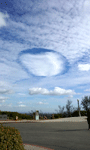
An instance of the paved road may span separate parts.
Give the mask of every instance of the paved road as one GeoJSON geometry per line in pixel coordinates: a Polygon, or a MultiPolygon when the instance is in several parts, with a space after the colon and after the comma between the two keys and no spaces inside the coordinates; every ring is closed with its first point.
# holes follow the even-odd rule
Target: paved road
{"type": "Polygon", "coordinates": [[[90,150],[90,131],[88,130],[88,126],[87,121],[82,121],[84,122],[40,122],[22,123],[13,123],[3,124],[3,126],[9,126],[14,127],[19,130],[20,133],[22,138],[24,144],[25,143],[30,144],[37,145],[50,148],[56,150],[90,150]]]}

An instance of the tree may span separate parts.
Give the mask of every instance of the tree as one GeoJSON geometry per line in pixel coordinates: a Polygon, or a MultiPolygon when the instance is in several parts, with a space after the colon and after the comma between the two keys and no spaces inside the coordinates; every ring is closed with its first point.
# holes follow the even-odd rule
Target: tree
{"type": "Polygon", "coordinates": [[[81,105],[83,105],[83,109],[85,109],[85,111],[89,111],[88,110],[90,107],[90,96],[88,97],[89,96],[84,96],[86,97],[82,98],[81,105]]]}
{"type": "MultiPolygon", "coordinates": [[[[67,112],[67,113],[70,117],[71,113],[73,113],[74,111],[78,111],[78,107],[76,107],[70,106],[72,102],[68,100],[68,102],[66,106],[67,112]],[[73,107],[73,108],[72,109],[72,107],[73,107]]],[[[79,106],[80,111],[81,109],[81,107],[79,106]]]]}
{"type": "Polygon", "coordinates": [[[41,110],[40,111],[39,115],[42,116],[43,116],[43,114],[41,110]]]}
{"type": "MultiPolygon", "coordinates": [[[[65,107],[63,105],[62,109],[60,106],[58,106],[60,110],[59,111],[58,113],[63,114],[61,115],[67,114],[65,115],[71,116],[71,113],[75,112],[73,111],[78,111],[78,107],[76,107],[70,106],[72,102],[68,100],[66,107],[67,111],[65,112],[63,112],[63,111],[65,107]],[[72,107],[73,107],[73,108],[72,109],[72,107]]],[[[79,108],[81,109],[80,105],[79,108]]],[[[56,109],[55,111],[57,111],[56,109]]]]}
{"type": "Polygon", "coordinates": [[[66,107],[67,111],[67,114],[70,115],[70,111],[71,105],[70,107],[71,102],[68,100],[66,107]]]}
{"type": "MultiPolygon", "coordinates": [[[[58,106],[60,109],[58,113],[63,114],[63,111],[65,107],[63,106],[62,110],[61,107],[62,106],[58,106]]],[[[56,109],[55,111],[57,111],[56,109]]]]}
{"type": "MultiPolygon", "coordinates": [[[[78,110],[78,107],[76,107],[70,106],[72,102],[68,100],[66,107],[67,111],[67,112],[70,116],[70,113],[74,113],[73,112],[78,110]]],[[[80,105],[79,108],[81,109],[80,105]]]]}
{"type": "Polygon", "coordinates": [[[31,110],[31,112],[27,113],[28,115],[33,116],[33,110],[31,110]],[[31,112],[32,112],[32,113],[31,112]]]}

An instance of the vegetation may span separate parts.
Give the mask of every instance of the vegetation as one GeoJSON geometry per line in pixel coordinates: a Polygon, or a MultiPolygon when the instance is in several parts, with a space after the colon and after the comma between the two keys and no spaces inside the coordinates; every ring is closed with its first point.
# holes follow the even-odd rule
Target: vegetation
{"type": "Polygon", "coordinates": [[[14,150],[14,149],[19,150],[25,150],[23,144],[22,138],[19,131],[16,129],[12,127],[6,127],[1,124],[0,127],[0,150],[9,150],[13,149],[14,150]]]}
{"type": "Polygon", "coordinates": [[[88,97],[89,96],[84,96],[86,97],[82,98],[81,105],[83,105],[83,107],[87,112],[90,107],[90,96],[88,97]]]}
{"type": "MultiPolygon", "coordinates": [[[[68,100],[67,102],[66,109],[68,111],[64,111],[64,107],[65,109],[64,105],[62,108],[59,106],[58,106],[60,110],[59,111],[59,112],[51,114],[52,113],[45,113],[39,112],[39,119],[44,119],[44,115],[45,117],[46,115],[47,119],[51,119],[55,118],[53,119],[61,118],[70,117],[79,116],[78,106],[77,108],[75,108],[72,106],[71,105],[72,102],[68,100]]],[[[35,111],[34,113],[31,109],[31,112],[23,114],[16,112],[1,111],[0,114],[0,115],[5,114],[8,116],[8,119],[15,120],[16,120],[16,117],[17,115],[19,120],[24,119],[30,120],[35,119],[35,111]]],[[[87,110],[89,109],[90,101],[90,97],[86,96],[82,99],[81,104],[83,107],[84,111],[81,111],[81,107],[79,105],[81,116],[86,116],[87,114],[87,110]]]]}

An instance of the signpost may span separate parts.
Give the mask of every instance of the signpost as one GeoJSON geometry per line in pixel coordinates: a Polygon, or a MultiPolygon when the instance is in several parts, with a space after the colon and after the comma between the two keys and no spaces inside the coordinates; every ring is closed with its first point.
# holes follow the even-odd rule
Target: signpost
{"type": "Polygon", "coordinates": [[[79,100],[77,98],[78,103],[78,107],[79,113],[79,117],[81,117],[79,105],[79,100]]]}

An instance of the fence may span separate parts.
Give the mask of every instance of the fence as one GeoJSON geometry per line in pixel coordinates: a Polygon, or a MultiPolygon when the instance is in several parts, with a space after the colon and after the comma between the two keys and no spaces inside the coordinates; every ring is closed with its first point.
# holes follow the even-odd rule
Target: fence
{"type": "Polygon", "coordinates": [[[0,120],[7,120],[7,115],[0,115],[0,120]]]}

